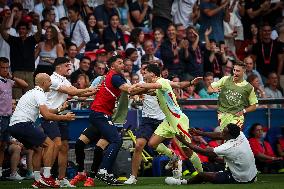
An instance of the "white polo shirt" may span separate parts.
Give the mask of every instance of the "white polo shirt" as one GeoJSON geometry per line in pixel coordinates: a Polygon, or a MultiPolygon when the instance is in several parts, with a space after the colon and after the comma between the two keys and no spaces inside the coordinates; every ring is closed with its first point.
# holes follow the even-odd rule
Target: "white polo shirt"
{"type": "Polygon", "coordinates": [[[12,116],[10,122],[10,126],[17,124],[15,123],[28,122],[35,122],[39,115],[39,106],[42,105],[46,105],[47,103],[47,99],[45,94],[42,88],[36,86],[34,89],[30,90],[23,95],[20,99],[12,116]]]}
{"type": "Polygon", "coordinates": [[[252,180],[256,175],[257,171],[255,163],[255,159],[252,151],[248,141],[243,132],[240,132],[240,134],[236,139],[232,139],[227,141],[223,144],[215,148],[214,147],[214,151],[218,156],[222,156],[227,164],[231,172],[234,179],[239,182],[248,182],[252,180]]]}
{"type": "Polygon", "coordinates": [[[51,109],[56,109],[60,107],[67,99],[68,98],[68,94],[63,93],[58,91],[58,90],[61,86],[65,86],[67,87],[72,86],[70,82],[68,81],[66,77],[60,75],[55,72],[52,72],[54,73],[50,76],[52,85],[51,84],[50,91],[46,93],[47,98],[48,102],[48,107],[51,109]]]}

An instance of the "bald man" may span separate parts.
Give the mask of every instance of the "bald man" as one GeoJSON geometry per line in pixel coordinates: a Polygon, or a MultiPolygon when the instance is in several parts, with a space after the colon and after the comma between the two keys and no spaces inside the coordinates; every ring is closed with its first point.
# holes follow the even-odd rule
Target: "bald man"
{"type": "Polygon", "coordinates": [[[48,109],[47,105],[47,98],[45,92],[49,91],[51,84],[51,80],[48,74],[42,73],[38,73],[35,78],[35,88],[29,91],[21,97],[11,118],[9,132],[10,130],[11,135],[24,145],[28,149],[34,149],[33,161],[33,165],[35,178],[35,181],[32,186],[35,188],[39,188],[44,186],[53,187],[58,187],[54,180],[51,176],[50,172],[52,165],[52,156],[54,148],[54,142],[48,137],[34,124],[40,113],[46,120],[62,121],[70,121],[75,119],[75,115],[72,113],[68,113],[65,115],[56,115],[57,111],[58,110],[48,109]],[[40,170],[42,162],[44,166],[43,169],[43,174],[41,177],[40,170]]]}

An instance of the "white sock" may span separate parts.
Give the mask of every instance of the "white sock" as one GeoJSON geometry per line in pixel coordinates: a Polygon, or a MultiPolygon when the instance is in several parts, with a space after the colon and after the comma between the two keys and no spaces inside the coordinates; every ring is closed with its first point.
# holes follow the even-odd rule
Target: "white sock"
{"type": "Polygon", "coordinates": [[[49,178],[51,176],[50,171],[51,171],[51,167],[44,167],[43,170],[43,174],[45,178],[49,178]]]}
{"type": "Polygon", "coordinates": [[[0,167],[0,177],[2,177],[2,167],[0,167]]]}
{"type": "Polygon", "coordinates": [[[41,177],[40,171],[36,171],[32,172],[34,173],[34,178],[37,182],[38,181],[42,178],[41,177]]]}

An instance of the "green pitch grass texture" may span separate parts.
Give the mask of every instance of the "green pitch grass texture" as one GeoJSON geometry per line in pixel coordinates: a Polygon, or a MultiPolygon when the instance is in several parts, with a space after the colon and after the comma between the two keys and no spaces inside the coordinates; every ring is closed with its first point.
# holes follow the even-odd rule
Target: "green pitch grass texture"
{"type": "MultiPolygon", "coordinates": [[[[164,181],[165,177],[143,177],[139,178],[138,183],[135,185],[113,186],[109,186],[99,181],[95,180],[96,186],[94,187],[83,187],[83,183],[76,187],[77,189],[98,188],[115,188],[122,189],[126,188],[137,189],[171,189],[175,188],[182,189],[243,189],[241,188],[248,189],[284,189],[284,174],[280,175],[281,174],[274,175],[259,175],[257,183],[247,184],[228,184],[224,185],[210,184],[185,185],[175,186],[177,185],[171,186],[173,185],[166,185],[164,181]]],[[[32,181],[25,180],[20,183],[15,181],[0,181],[0,188],[7,189],[20,189],[31,188],[32,181]]]]}

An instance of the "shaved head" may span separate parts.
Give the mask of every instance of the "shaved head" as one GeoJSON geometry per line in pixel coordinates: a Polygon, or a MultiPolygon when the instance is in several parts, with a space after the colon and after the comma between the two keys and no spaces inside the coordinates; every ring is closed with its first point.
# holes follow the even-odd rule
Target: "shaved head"
{"type": "Polygon", "coordinates": [[[40,73],[36,75],[35,80],[35,85],[40,86],[42,86],[43,82],[48,80],[49,78],[50,80],[50,76],[48,74],[44,73],[40,73]]]}

